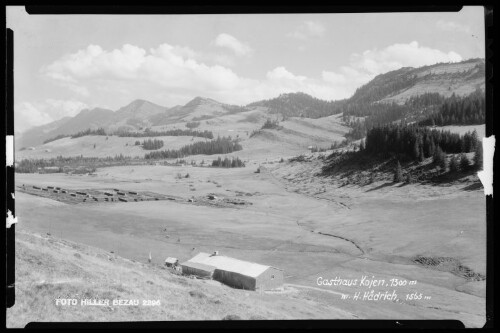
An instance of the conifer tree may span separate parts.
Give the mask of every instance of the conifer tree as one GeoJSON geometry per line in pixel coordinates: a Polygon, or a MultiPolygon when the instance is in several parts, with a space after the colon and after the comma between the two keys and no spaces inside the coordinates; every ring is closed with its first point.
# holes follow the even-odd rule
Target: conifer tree
{"type": "Polygon", "coordinates": [[[452,156],[449,163],[449,171],[452,173],[454,173],[458,171],[459,169],[459,164],[456,157],[454,156],[452,156]]]}
{"type": "Polygon", "coordinates": [[[463,171],[465,171],[469,169],[470,165],[469,161],[466,155],[462,153],[460,157],[460,169],[463,171]]]}
{"type": "Polygon", "coordinates": [[[419,162],[423,162],[425,157],[424,154],[423,147],[421,144],[419,152],[419,159],[418,157],[419,162]]]}
{"type": "Polygon", "coordinates": [[[433,157],[433,163],[438,166],[444,169],[446,168],[446,157],[440,146],[437,146],[437,147],[435,150],[433,157]]]}
{"type": "Polygon", "coordinates": [[[483,167],[483,153],[482,144],[480,143],[479,142],[476,146],[474,153],[474,168],[477,170],[481,170],[483,167]]]}
{"type": "Polygon", "coordinates": [[[397,183],[401,182],[403,180],[402,169],[399,161],[397,161],[397,164],[394,173],[394,182],[397,183]]]}
{"type": "Polygon", "coordinates": [[[409,171],[406,175],[406,183],[412,183],[412,177],[410,172],[409,171]]]}

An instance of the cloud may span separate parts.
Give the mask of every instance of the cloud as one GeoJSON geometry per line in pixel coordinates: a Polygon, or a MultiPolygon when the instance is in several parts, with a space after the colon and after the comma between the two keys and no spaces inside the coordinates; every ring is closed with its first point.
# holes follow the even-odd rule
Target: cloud
{"type": "Polygon", "coordinates": [[[109,85],[109,81],[139,81],[143,80],[169,88],[196,87],[211,90],[226,89],[234,85],[238,78],[231,70],[219,65],[209,66],[190,57],[194,54],[188,49],[167,44],[163,44],[154,49],[150,49],[148,53],[142,48],[126,44],[120,49],[105,51],[100,46],[90,45],[87,48],[65,56],[42,68],[42,74],[60,83],[70,83],[84,89],[88,89],[93,83],[97,85],[105,84],[109,85]]]}
{"type": "Polygon", "coordinates": [[[247,44],[240,41],[231,35],[224,33],[220,33],[216,38],[214,42],[216,46],[230,49],[234,53],[239,56],[247,56],[252,54],[253,52],[252,48],[247,44]]]}
{"type": "Polygon", "coordinates": [[[45,101],[32,103],[30,102],[23,102],[16,104],[14,108],[15,112],[15,130],[19,132],[23,132],[32,127],[43,125],[62,118],[66,116],[73,116],[77,114],[82,110],[89,107],[88,105],[82,102],[75,100],[66,100],[46,99],[45,101]]]}
{"type": "Polygon", "coordinates": [[[310,37],[319,37],[323,36],[326,30],[324,26],[321,23],[313,21],[306,21],[300,25],[296,30],[288,34],[287,36],[294,38],[301,39],[306,39],[310,37]]]}
{"type": "Polygon", "coordinates": [[[273,81],[296,82],[304,82],[307,78],[303,76],[297,76],[286,70],[286,68],[281,66],[274,69],[268,72],[267,72],[266,76],[269,80],[273,81]]]}
{"type": "Polygon", "coordinates": [[[472,33],[471,29],[469,26],[456,23],[457,22],[439,20],[436,24],[436,28],[446,31],[456,32],[460,32],[470,34],[472,33]]]}
{"type": "Polygon", "coordinates": [[[365,51],[361,54],[352,54],[351,59],[352,67],[364,70],[372,74],[376,75],[393,70],[408,66],[417,67],[434,64],[440,62],[457,62],[462,60],[461,56],[455,52],[451,51],[446,53],[439,50],[421,46],[416,41],[406,44],[393,44],[381,50],[374,49],[365,51]]]}
{"type": "Polygon", "coordinates": [[[120,51],[116,49],[110,52],[106,52],[99,45],[90,45],[85,49],[65,56],[61,59],[48,66],[44,69],[46,74],[50,77],[72,83],[76,82],[76,78],[89,78],[98,75],[112,75],[122,79],[133,78],[137,70],[143,64],[146,51],[130,44],[125,44],[120,51]]]}
{"type": "MultiPolygon", "coordinates": [[[[323,70],[318,77],[310,77],[295,73],[281,65],[271,69],[262,78],[257,79],[240,76],[226,65],[217,64],[207,65],[207,56],[185,47],[166,44],[147,50],[128,44],[116,50],[105,50],[96,45],[90,45],[86,48],[60,58],[42,68],[42,73],[52,81],[77,87],[90,92],[94,99],[98,96],[103,100],[115,103],[126,103],[137,96],[154,96],[156,103],[167,105],[183,104],[196,96],[203,96],[213,98],[222,102],[242,105],[262,99],[272,98],[282,93],[297,92],[301,91],[326,100],[332,100],[350,97],[358,87],[368,82],[378,74],[408,66],[416,67],[433,64],[438,62],[461,61],[461,56],[453,51],[447,52],[422,46],[415,41],[407,44],[394,44],[381,49],[372,49],[351,55],[347,64],[334,70],[328,69],[323,70]]],[[[230,56],[226,62],[230,63],[230,56]]],[[[68,109],[61,106],[61,110],[68,109]]]]}

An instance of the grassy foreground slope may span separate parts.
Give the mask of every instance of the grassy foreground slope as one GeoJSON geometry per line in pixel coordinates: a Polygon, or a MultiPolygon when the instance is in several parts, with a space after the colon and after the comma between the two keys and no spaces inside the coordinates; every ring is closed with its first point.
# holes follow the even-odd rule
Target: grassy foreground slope
{"type": "Polygon", "coordinates": [[[14,306],[7,310],[7,327],[23,327],[29,322],[78,321],[150,321],[187,320],[220,320],[229,315],[237,316],[245,320],[319,318],[346,319],[355,317],[348,312],[310,300],[298,298],[296,293],[284,291],[278,294],[263,294],[233,289],[213,281],[197,280],[175,275],[159,266],[129,260],[99,249],[48,236],[16,230],[16,301],[14,306]],[[139,300],[140,306],[80,306],[80,299],[106,299],[139,300]],[[56,305],[56,298],[65,298],[78,299],[78,306],[66,306],[56,305]],[[142,306],[142,300],[160,300],[161,306],[142,306]]]}

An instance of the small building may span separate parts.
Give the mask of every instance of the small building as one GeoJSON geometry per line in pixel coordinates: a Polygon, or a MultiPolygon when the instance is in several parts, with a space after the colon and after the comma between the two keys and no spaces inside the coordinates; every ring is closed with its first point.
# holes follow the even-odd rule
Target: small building
{"type": "Polygon", "coordinates": [[[169,267],[173,267],[178,265],[179,261],[177,258],[171,257],[167,257],[165,260],[165,266],[169,267]]]}
{"type": "Polygon", "coordinates": [[[216,268],[213,272],[213,279],[232,287],[241,289],[252,290],[268,290],[282,287],[284,279],[284,273],[281,269],[274,267],[245,261],[229,257],[218,255],[218,251],[212,254],[204,253],[200,253],[182,265],[202,265],[216,268]]]}
{"type": "Polygon", "coordinates": [[[182,273],[184,275],[194,275],[205,278],[212,278],[215,270],[216,270],[216,267],[200,263],[188,261],[181,263],[182,273]]]}

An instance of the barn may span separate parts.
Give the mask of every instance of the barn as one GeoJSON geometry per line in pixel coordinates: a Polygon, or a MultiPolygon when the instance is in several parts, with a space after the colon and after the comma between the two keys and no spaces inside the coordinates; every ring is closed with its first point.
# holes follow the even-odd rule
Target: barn
{"type": "Polygon", "coordinates": [[[245,261],[215,254],[200,253],[187,262],[191,264],[200,264],[215,267],[213,274],[213,279],[235,288],[250,290],[268,290],[282,287],[284,278],[283,270],[273,267],[245,261]]]}

